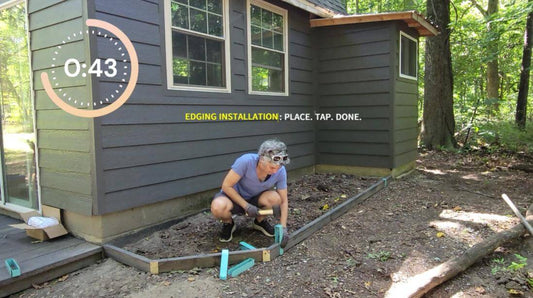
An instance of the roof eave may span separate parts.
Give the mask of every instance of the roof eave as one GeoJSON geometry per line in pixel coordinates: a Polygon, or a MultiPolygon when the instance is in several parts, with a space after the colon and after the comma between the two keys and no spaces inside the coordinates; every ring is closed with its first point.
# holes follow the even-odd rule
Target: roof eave
{"type": "Polygon", "coordinates": [[[352,15],[344,16],[337,16],[319,19],[314,19],[310,20],[310,27],[319,27],[339,25],[373,22],[392,21],[404,21],[408,26],[417,30],[420,36],[435,36],[439,34],[438,29],[427,21],[424,17],[415,11],[407,11],[403,12],[395,12],[371,14],[352,15]]]}
{"type": "Polygon", "coordinates": [[[328,9],[314,4],[308,1],[304,0],[281,0],[283,1],[301,9],[302,9],[318,16],[325,18],[331,18],[340,15],[340,14],[328,9]]]}

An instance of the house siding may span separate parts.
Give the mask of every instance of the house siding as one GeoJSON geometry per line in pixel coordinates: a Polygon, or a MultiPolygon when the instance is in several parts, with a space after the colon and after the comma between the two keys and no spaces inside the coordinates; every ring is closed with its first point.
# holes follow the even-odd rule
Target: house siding
{"type": "Polygon", "coordinates": [[[393,168],[392,129],[393,121],[391,117],[394,98],[392,91],[394,60],[391,56],[395,49],[392,43],[394,28],[390,23],[370,23],[317,28],[319,53],[318,58],[318,82],[320,97],[317,110],[322,113],[359,113],[361,121],[323,121],[318,123],[317,132],[317,164],[338,165],[380,168],[393,168]]]}
{"type": "MultiPolygon", "coordinates": [[[[264,96],[247,94],[247,71],[246,0],[229,0],[231,73],[231,93],[217,93],[168,90],[166,84],[163,1],[114,1],[96,0],[90,12],[95,18],[110,22],[122,29],[131,40],[137,51],[140,65],[139,79],[133,94],[121,108],[97,121],[96,162],[101,168],[102,178],[99,183],[102,193],[98,197],[94,214],[99,215],[158,202],[219,187],[222,180],[235,158],[246,152],[254,152],[264,139],[275,137],[287,142],[291,155],[291,163],[288,168],[295,169],[314,165],[314,128],[312,122],[236,121],[185,121],[185,113],[216,113],[223,112],[246,113],[262,112],[281,113],[313,112],[314,103],[313,49],[307,13],[280,1],[269,1],[273,4],[288,10],[289,66],[289,96],[264,96]]],[[[110,50],[104,39],[97,39],[96,52],[99,57],[108,57],[110,50]]],[[[103,79],[94,83],[96,92],[103,93],[114,85],[103,79]]]]}
{"type": "MultiPolygon", "coordinates": [[[[40,177],[41,203],[86,215],[91,215],[94,198],[93,185],[94,170],[93,163],[94,158],[93,143],[93,129],[92,120],[72,116],[59,109],[48,97],[42,86],[40,75],[43,71],[49,72],[53,69],[51,57],[53,57],[58,45],[62,45],[61,56],[75,58],[82,62],[89,61],[87,47],[81,34],[73,37],[64,44],[64,40],[73,33],[83,30],[84,15],[86,5],[85,1],[79,0],[62,1],[54,0],[40,0],[38,1],[28,1],[29,29],[31,39],[30,46],[32,58],[33,85],[36,115],[36,127],[40,177]]],[[[63,83],[60,87],[64,88],[72,95],[85,95],[90,94],[90,82],[85,78],[65,80],[61,67],[55,67],[59,82],[63,83]]]]}
{"type": "MultiPolygon", "coordinates": [[[[394,58],[394,82],[393,91],[394,95],[393,118],[393,150],[394,156],[393,167],[396,168],[415,160],[417,155],[418,122],[418,80],[409,79],[400,77],[399,68],[400,58],[394,58]]],[[[418,40],[418,33],[401,22],[395,22],[394,25],[396,34],[393,36],[392,40],[394,47],[394,53],[395,57],[399,57],[400,53],[399,38],[400,40],[400,30],[418,40]]]]}

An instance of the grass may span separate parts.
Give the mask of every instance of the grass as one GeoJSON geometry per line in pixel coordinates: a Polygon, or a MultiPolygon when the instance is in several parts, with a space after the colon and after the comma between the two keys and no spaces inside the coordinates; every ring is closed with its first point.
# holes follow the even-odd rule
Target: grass
{"type": "Polygon", "coordinates": [[[380,251],[376,253],[368,253],[367,257],[371,259],[374,259],[384,262],[390,259],[391,257],[391,253],[387,251],[380,251]]]}
{"type": "Polygon", "coordinates": [[[514,254],[514,255],[518,262],[511,261],[511,265],[505,266],[505,260],[502,256],[502,258],[497,258],[492,260],[493,265],[494,264],[491,268],[491,272],[493,275],[501,271],[515,272],[519,271],[527,265],[527,258],[522,256],[519,254],[514,254]]]}

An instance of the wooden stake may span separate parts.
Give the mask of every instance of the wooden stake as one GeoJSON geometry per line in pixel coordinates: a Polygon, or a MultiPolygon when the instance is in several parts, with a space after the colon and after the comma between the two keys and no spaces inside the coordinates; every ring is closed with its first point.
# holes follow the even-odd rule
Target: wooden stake
{"type": "Polygon", "coordinates": [[[515,214],[518,218],[519,217],[522,223],[527,229],[530,235],[533,236],[533,228],[526,220],[519,211],[515,205],[506,194],[502,194],[502,197],[504,200],[509,206],[515,214]]]}

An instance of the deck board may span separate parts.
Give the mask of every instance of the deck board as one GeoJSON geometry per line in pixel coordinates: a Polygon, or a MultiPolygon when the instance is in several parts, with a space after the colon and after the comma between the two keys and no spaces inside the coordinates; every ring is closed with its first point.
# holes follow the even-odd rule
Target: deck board
{"type": "Polygon", "coordinates": [[[41,242],[35,242],[35,240],[27,236],[24,230],[17,229],[9,226],[13,224],[22,222],[0,214],[0,298],[25,289],[35,283],[41,283],[87,266],[102,258],[102,249],[100,246],[88,243],[69,235],[64,236],[41,242]],[[8,258],[15,258],[21,269],[21,276],[13,278],[10,277],[3,261],[8,258]]]}

